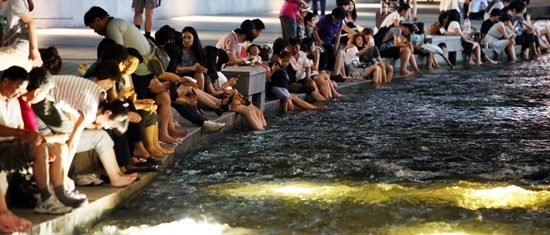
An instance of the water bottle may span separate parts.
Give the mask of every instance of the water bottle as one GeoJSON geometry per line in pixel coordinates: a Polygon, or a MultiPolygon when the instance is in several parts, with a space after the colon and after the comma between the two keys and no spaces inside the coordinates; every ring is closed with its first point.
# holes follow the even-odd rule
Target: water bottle
{"type": "Polygon", "coordinates": [[[470,31],[471,26],[471,22],[470,22],[469,18],[466,18],[464,21],[463,32],[465,33],[469,33],[470,31]]]}

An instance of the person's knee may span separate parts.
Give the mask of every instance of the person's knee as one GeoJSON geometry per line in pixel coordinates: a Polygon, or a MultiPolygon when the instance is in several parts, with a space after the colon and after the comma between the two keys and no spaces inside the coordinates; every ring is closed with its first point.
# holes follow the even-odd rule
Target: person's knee
{"type": "Polygon", "coordinates": [[[146,9],[145,11],[145,15],[147,19],[151,19],[151,21],[154,14],[154,10],[152,9],[146,9]]]}
{"type": "Polygon", "coordinates": [[[97,138],[95,149],[98,155],[101,155],[110,149],[112,149],[114,146],[114,142],[107,132],[103,130],[101,130],[96,134],[97,138]]]}
{"type": "Polygon", "coordinates": [[[136,15],[142,15],[144,10],[144,8],[135,8],[134,11],[136,15]]]}

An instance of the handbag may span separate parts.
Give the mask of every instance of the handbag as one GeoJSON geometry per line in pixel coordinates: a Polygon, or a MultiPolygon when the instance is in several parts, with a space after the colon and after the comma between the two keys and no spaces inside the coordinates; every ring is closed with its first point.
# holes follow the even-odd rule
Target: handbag
{"type": "Polygon", "coordinates": [[[152,49],[150,54],[143,56],[143,61],[147,66],[150,71],[157,76],[165,72],[167,67],[168,67],[170,62],[170,58],[168,54],[161,48],[156,45],[153,41],[148,38],[147,39],[152,49]]]}

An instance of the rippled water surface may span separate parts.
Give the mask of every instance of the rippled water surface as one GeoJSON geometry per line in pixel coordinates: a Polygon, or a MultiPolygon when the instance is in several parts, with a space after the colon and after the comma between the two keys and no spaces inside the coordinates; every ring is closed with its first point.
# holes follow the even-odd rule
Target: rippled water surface
{"type": "Polygon", "coordinates": [[[463,70],[441,71],[405,80],[399,79],[390,85],[375,87],[366,84],[341,90],[347,96],[337,102],[328,103],[329,110],[325,112],[298,112],[294,114],[272,115],[268,118],[269,128],[263,131],[234,130],[204,142],[192,151],[176,160],[175,165],[159,177],[120,212],[90,230],[91,234],[409,234],[550,234],[550,79],[549,58],[545,57],[534,63],[489,67],[471,67],[463,70]]]}

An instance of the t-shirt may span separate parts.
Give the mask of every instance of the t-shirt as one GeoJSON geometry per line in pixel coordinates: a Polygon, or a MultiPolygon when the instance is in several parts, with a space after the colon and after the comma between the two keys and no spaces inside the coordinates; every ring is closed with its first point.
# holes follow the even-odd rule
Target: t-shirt
{"type": "MultiPolygon", "coordinates": [[[[20,105],[18,99],[13,98],[5,101],[4,97],[0,97],[0,125],[12,128],[23,128],[24,124],[21,114],[20,105]]],[[[12,140],[14,137],[0,137],[0,141],[12,140]]]]}
{"type": "Polygon", "coordinates": [[[485,20],[482,24],[481,27],[480,32],[483,36],[483,34],[487,34],[487,33],[491,27],[495,24],[493,21],[489,20],[485,20]]]}
{"type": "Polygon", "coordinates": [[[279,17],[284,16],[288,17],[294,20],[296,20],[296,15],[299,13],[300,5],[299,3],[291,1],[284,1],[284,3],[280,11],[279,16],[279,17]]]}
{"type": "Polygon", "coordinates": [[[446,31],[453,32],[457,32],[462,33],[462,31],[460,27],[460,24],[456,21],[452,21],[451,23],[450,21],[448,28],[446,29],[443,27],[440,28],[440,32],[443,34],[446,31]]]}
{"type": "Polygon", "coordinates": [[[181,57],[181,65],[185,67],[190,67],[194,65],[196,61],[195,56],[193,52],[194,51],[188,51],[182,50],[181,57]]]}
{"type": "Polygon", "coordinates": [[[270,82],[273,87],[280,87],[288,89],[289,88],[288,83],[289,85],[288,75],[286,69],[282,68],[280,68],[273,73],[270,79],[270,82]]]}
{"type": "Polygon", "coordinates": [[[476,13],[486,9],[488,5],[487,0],[473,0],[472,2],[471,0],[469,12],[472,13],[476,13]]]}
{"type": "Polygon", "coordinates": [[[512,17],[512,22],[514,22],[516,31],[517,31],[518,36],[522,35],[524,33],[521,30],[522,27],[523,29],[523,24],[525,21],[524,17],[521,15],[516,15],[512,17]]]}
{"type": "Polygon", "coordinates": [[[340,31],[342,27],[343,21],[339,21],[336,23],[333,21],[332,14],[328,14],[324,16],[323,16],[316,25],[319,28],[318,33],[320,39],[327,45],[331,44],[332,41],[336,34],[340,31]]]}
{"type": "Polygon", "coordinates": [[[395,11],[391,13],[381,22],[380,27],[393,27],[394,20],[398,19],[400,23],[402,19],[398,12],[399,11],[395,11]]]}
{"type": "Polygon", "coordinates": [[[305,70],[307,67],[311,67],[311,66],[308,59],[306,54],[302,51],[298,51],[298,59],[293,55],[291,55],[290,64],[292,67],[296,72],[296,77],[295,75],[296,80],[291,80],[290,83],[293,83],[300,80],[305,78],[306,77],[305,70]]]}
{"type": "Polygon", "coordinates": [[[375,64],[377,61],[378,57],[380,57],[380,53],[378,47],[374,45],[371,48],[367,49],[365,53],[363,54],[361,58],[361,62],[366,63],[364,64],[370,65],[375,64]]]}
{"type": "Polygon", "coordinates": [[[101,101],[101,97],[105,97],[106,93],[99,85],[89,80],[80,77],[69,75],[56,75],[51,76],[50,80],[55,86],[50,91],[46,98],[54,102],[56,108],[62,109],[64,111],[77,116],[82,113],[85,123],[93,123],[96,118],[99,105],[101,101]]]}
{"type": "Polygon", "coordinates": [[[9,0],[6,2],[4,2],[0,8],[0,29],[2,29],[3,35],[3,46],[9,46],[13,44],[19,40],[23,40],[28,41],[29,39],[27,27],[25,23],[21,20],[21,16],[25,14],[29,13],[27,5],[26,0],[9,0]]]}
{"type": "Polygon", "coordinates": [[[359,57],[356,55],[359,51],[357,47],[356,46],[352,46],[354,47],[348,48],[345,52],[345,65],[348,65],[352,63],[352,61],[355,61],[359,62],[359,57]]]}
{"type": "Polygon", "coordinates": [[[233,54],[231,55],[235,57],[239,55],[240,55],[239,50],[240,49],[236,34],[232,31],[232,32],[227,33],[223,36],[219,40],[216,45],[217,48],[224,50],[229,54],[233,54]]]}
{"type": "MultiPolygon", "coordinates": [[[[105,37],[114,40],[118,44],[122,45],[128,48],[134,48],[139,51],[140,55],[144,56],[151,54],[152,50],[151,46],[149,42],[145,36],[132,24],[125,20],[117,18],[111,18],[106,27],[105,37]]],[[[142,62],[138,66],[134,74],[141,76],[152,74],[152,72],[148,69],[146,64],[142,62]]]]}
{"type": "Polygon", "coordinates": [[[38,128],[36,116],[33,110],[26,101],[21,98],[23,97],[18,97],[18,100],[20,104],[20,108],[22,119],[24,123],[24,129],[29,130],[38,130],[38,128]]]}

